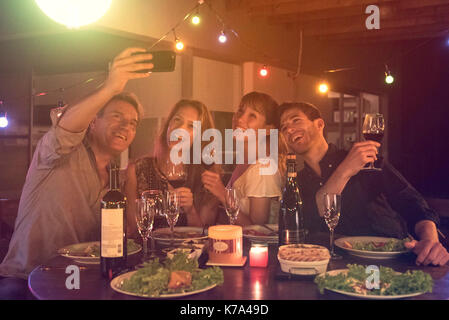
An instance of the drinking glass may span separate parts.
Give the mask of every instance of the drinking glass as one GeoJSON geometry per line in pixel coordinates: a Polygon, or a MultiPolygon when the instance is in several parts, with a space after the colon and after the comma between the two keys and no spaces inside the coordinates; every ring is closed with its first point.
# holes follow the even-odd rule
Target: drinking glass
{"type": "Polygon", "coordinates": [[[173,247],[174,243],[174,227],[176,224],[178,220],[180,212],[180,204],[178,194],[174,191],[170,191],[169,189],[166,193],[165,200],[165,213],[168,225],[169,225],[171,234],[171,247],[173,247]]]}
{"type": "Polygon", "coordinates": [[[174,164],[170,159],[167,163],[166,172],[166,177],[172,187],[176,189],[184,186],[186,182],[187,178],[187,173],[184,165],[182,162],[178,164],[174,164]]]}
{"type": "Polygon", "coordinates": [[[327,225],[330,231],[330,251],[331,259],[339,259],[342,257],[335,253],[334,248],[334,229],[338,224],[340,216],[341,206],[341,195],[332,193],[325,193],[324,196],[324,218],[327,225]]]}
{"type": "MultiPolygon", "coordinates": [[[[381,143],[384,133],[385,125],[385,121],[383,115],[378,113],[374,114],[366,114],[362,128],[362,132],[364,136],[365,140],[370,140],[375,141],[381,143]]],[[[362,168],[362,170],[377,170],[379,171],[383,169],[374,167],[374,159],[372,163],[371,161],[366,167],[362,168]]]]}
{"type": "Polygon", "coordinates": [[[149,206],[154,210],[153,227],[150,233],[151,246],[150,249],[151,254],[150,257],[155,257],[155,245],[153,235],[154,228],[154,224],[157,223],[158,219],[165,219],[164,215],[164,206],[163,191],[156,189],[144,190],[141,195],[141,199],[146,200],[149,206]]]}
{"type": "MultiPolygon", "coordinates": [[[[142,238],[143,242],[143,261],[147,261],[148,249],[148,245],[147,247],[148,240],[151,235],[152,238],[152,231],[154,223],[155,209],[154,202],[149,199],[143,199],[141,198],[136,200],[136,219],[138,231],[142,238]]],[[[154,257],[153,249],[150,257],[154,257]]]]}
{"type": "Polygon", "coordinates": [[[239,213],[240,207],[239,198],[238,198],[236,190],[233,188],[226,188],[225,191],[225,206],[226,212],[228,216],[230,219],[230,225],[234,225],[237,219],[237,217],[239,213]]]}

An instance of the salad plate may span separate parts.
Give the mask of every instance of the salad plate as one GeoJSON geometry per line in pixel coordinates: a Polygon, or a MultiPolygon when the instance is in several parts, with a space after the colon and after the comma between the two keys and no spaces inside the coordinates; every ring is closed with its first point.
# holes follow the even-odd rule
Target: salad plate
{"type": "Polygon", "coordinates": [[[403,244],[406,240],[392,238],[380,237],[361,236],[359,237],[345,237],[334,240],[335,245],[349,254],[354,256],[371,259],[392,259],[409,252],[409,250],[405,248],[403,244]]]}
{"type": "Polygon", "coordinates": [[[132,271],[121,275],[115,278],[111,281],[110,285],[113,290],[122,294],[139,297],[146,298],[159,299],[157,298],[163,299],[178,298],[192,295],[201,293],[207,291],[211,290],[217,286],[217,284],[213,284],[204,288],[198,290],[190,291],[179,293],[166,294],[162,294],[158,296],[154,296],[137,293],[132,292],[128,291],[122,289],[122,287],[124,280],[128,280],[138,271],[132,271]]]}
{"type": "MultiPolygon", "coordinates": [[[[203,228],[197,227],[174,227],[174,237],[173,241],[176,245],[186,241],[193,241],[204,240],[208,239],[207,233],[207,229],[205,229],[203,234],[203,228]]],[[[165,245],[170,245],[171,241],[171,233],[170,228],[161,228],[153,231],[153,238],[159,243],[165,245]]]]}
{"type": "MultiPolygon", "coordinates": [[[[58,250],[58,254],[62,256],[70,259],[78,263],[85,264],[100,264],[100,241],[96,241],[92,242],[87,242],[69,245],[62,248],[58,250]]],[[[128,239],[128,256],[135,254],[141,251],[142,247],[131,239],[128,239]]]]}
{"type": "Polygon", "coordinates": [[[278,242],[278,224],[267,224],[265,225],[249,225],[243,227],[243,237],[255,242],[259,242],[276,243],[278,242]]]}
{"type": "MultiPolygon", "coordinates": [[[[421,271],[414,271],[414,273],[407,272],[403,273],[396,272],[389,268],[385,268],[381,267],[380,276],[380,290],[377,290],[376,293],[388,293],[387,289],[395,283],[399,290],[405,293],[399,294],[370,294],[370,290],[366,289],[365,282],[368,275],[363,274],[363,277],[347,277],[351,269],[342,269],[329,271],[316,277],[315,281],[318,285],[322,294],[325,289],[337,293],[351,297],[364,299],[383,300],[388,300],[409,298],[421,295],[432,291],[433,283],[432,278],[427,274],[421,271]],[[420,289],[413,292],[411,286],[415,287],[418,280],[420,289]],[[382,277],[391,279],[387,282],[382,283],[382,277]],[[390,280],[396,277],[402,277],[401,281],[390,280]],[[390,273],[386,276],[382,276],[382,272],[390,273]],[[347,286],[347,290],[342,289],[347,286]],[[361,280],[356,278],[361,278],[361,280]]],[[[350,268],[359,268],[362,266],[353,265],[349,265],[350,268]]]]}

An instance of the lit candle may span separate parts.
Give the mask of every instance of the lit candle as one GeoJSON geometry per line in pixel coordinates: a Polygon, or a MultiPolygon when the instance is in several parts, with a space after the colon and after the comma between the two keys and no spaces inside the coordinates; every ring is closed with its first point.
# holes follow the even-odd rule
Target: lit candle
{"type": "Polygon", "coordinates": [[[209,252],[209,257],[210,261],[217,263],[240,263],[242,260],[242,227],[234,225],[218,225],[209,227],[208,234],[210,239],[209,252]]]}
{"type": "Polygon", "coordinates": [[[267,267],[268,263],[268,248],[266,245],[254,244],[253,244],[250,250],[250,266],[253,267],[267,267]]]}

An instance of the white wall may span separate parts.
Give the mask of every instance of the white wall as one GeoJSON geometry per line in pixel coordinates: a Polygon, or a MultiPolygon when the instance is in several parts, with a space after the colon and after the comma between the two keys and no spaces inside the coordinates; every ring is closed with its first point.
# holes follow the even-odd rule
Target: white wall
{"type": "Polygon", "coordinates": [[[269,74],[267,77],[263,78],[259,75],[259,71],[264,65],[253,62],[245,62],[243,65],[243,90],[244,94],[254,91],[260,91],[271,95],[278,103],[300,101],[308,102],[315,105],[324,112],[327,112],[330,106],[326,95],[322,95],[317,92],[317,86],[320,81],[320,78],[313,76],[301,74],[294,79],[288,74],[292,71],[268,66],[269,74]]]}
{"type": "Polygon", "coordinates": [[[193,57],[193,98],[203,102],[209,107],[211,111],[222,111],[233,112],[237,107],[242,95],[242,67],[238,65],[221,62],[197,57],[193,57]]]}
{"type": "Polygon", "coordinates": [[[182,76],[181,72],[182,68],[182,59],[178,56],[176,60],[176,66],[174,72],[166,73],[152,73],[148,78],[129,81],[125,89],[128,91],[134,92],[139,98],[144,107],[144,118],[163,117],[167,115],[169,109],[181,99],[182,82],[181,80],[182,76]]]}

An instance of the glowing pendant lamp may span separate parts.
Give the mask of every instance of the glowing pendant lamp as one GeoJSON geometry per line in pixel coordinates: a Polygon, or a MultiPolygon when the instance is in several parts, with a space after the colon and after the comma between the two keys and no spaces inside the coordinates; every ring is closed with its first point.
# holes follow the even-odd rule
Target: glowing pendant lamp
{"type": "Polygon", "coordinates": [[[107,12],[110,7],[112,0],[35,0],[36,3],[45,14],[58,23],[65,25],[69,28],[78,28],[95,22],[101,18],[107,12]]]}

